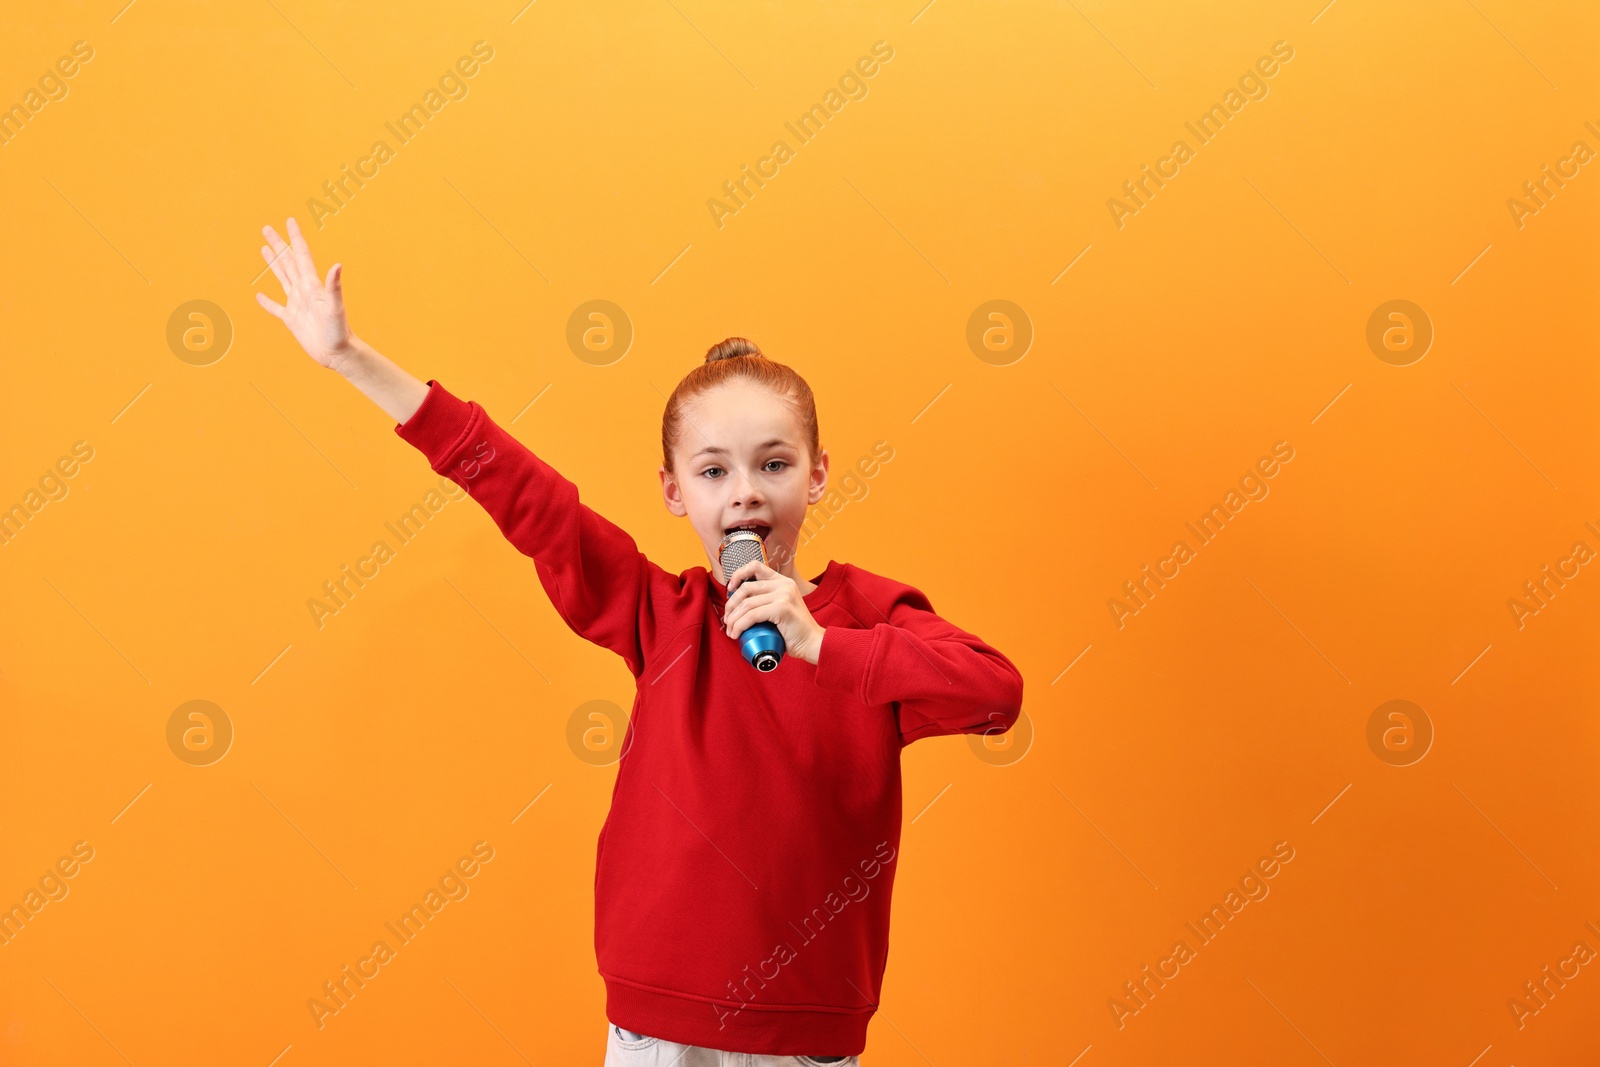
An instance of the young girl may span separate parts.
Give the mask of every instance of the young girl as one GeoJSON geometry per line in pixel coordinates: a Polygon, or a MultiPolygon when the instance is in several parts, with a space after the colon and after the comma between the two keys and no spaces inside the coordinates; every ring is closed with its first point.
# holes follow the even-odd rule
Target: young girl
{"type": "Polygon", "coordinates": [[[1004,655],[940,617],[916,588],[834,560],[812,579],[801,577],[794,553],[807,508],[822,499],[829,476],[812,394],[804,379],[739,337],[720,342],[676,387],[664,412],[660,477],[665,507],[688,520],[712,564],[672,575],[646,558],[626,532],[580,502],[577,488],[490,419],[484,408],[410,375],[349,332],[339,263],[321,281],[295,219],[288,220],[289,246],[268,226],[262,252],[286,292],[286,305],[256,294],[317,363],[340,373],[398,422],[394,431],[482,505],[514,546],[530,557],[558,615],[579,635],[622,655],[638,687],[607,817],[598,837],[595,883],[595,945],[610,1023],[605,1063],[687,1067],[855,1064],[878,1001],[888,953],[890,905],[901,822],[900,749],[919,737],[1006,731],[1021,713],[1022,676],[1004,655]],[[738,637],[759,621],[777,626],[785,651],[776,670],[758,672],[740,652],[738,637]],[[773,566],[755,557],[724,579],[718,548],[738,528],[755,529],[773,566]]]}

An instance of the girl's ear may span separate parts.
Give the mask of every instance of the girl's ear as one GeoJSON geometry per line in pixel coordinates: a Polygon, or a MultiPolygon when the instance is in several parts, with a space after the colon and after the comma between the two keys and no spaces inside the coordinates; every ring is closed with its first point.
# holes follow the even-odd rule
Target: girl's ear
{"type": "Polygon", "coordinates": [[[674,476],[666,471],[664,465],[659,468],[659,475],[661,479],[664,502],[670,513],[678,517],[686,517],[687,509],[682,499],[681,491],[674,476]]]}
{"type": "Polygon", "coordinates": [[[829,457],[826,449],[822,449],[811,471],[808,486],[808,504],[814,504],[820,502],[826,490],[828,473],[829,457]]]}

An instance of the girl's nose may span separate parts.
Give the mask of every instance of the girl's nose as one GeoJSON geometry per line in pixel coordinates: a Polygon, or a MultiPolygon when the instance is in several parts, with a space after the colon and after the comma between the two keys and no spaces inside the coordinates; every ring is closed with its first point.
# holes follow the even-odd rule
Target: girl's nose
{"type": "Polygon", "coordinates": [[[734,487],[732,500],[736,504],[742,504],[747,507],[758,507],[764,503],[764,498],[758,486],[747,477],[741,476],[734,487]]]}

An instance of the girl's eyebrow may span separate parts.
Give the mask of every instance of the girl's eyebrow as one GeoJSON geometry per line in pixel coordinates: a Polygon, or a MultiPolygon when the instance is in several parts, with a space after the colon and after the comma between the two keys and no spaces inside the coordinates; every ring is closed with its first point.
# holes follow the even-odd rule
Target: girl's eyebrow
{"type": "MultiPolygon", "coordinates": [[[[711,446],[699,450],[690,457],[691,461],[695,460],[702,456],[717,455],[730,455],[729,449],[718,446],[711,446]]],[[[758,446],[758,451],[777,446],[792,448],[795,447],[784,439],[771,439],[758,446]]]]}

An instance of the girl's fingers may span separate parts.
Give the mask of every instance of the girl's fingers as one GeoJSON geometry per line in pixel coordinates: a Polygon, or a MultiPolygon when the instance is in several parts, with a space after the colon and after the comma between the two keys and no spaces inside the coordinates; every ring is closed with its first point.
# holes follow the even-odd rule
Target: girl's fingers
{"type": "Polygon", "coordinates": [[[274,259],[283,269],[291,284],[299,281],[298,269],[291,250],[288,246],[270,225],[263,227],[263,233],[274,253],[274,259]]]}
{"type": "Polygon", "coordinates": [[[762,621],[765,616],[757,618],[746,618],[750,613],[765,610],[768,606],[784,603],[781,593],[771,592],[752,597],[746,602],[741,604],[735,612],[731,613],[726,623],[731,632],[736,632],[740,629],[745,628],[757,621],[762,621]]]}
{"type": "Polygon", "coordinates": [[[734,605],[728,605],[728,617],[732,619],[755,603],[761,603],[767,597],[771,597],[771,593],[764,593],[759,589],[751,591],[749,596],[734,605]]]}
{"type": "Polygon", "coordinates": [[[764,620],[758,617],[748,617],[752,613],[757,611],[769,602],[762,598],[754,598],[739,609],[725,624],[726,631],[731,635],[737,635],[754,623],[764,620]]]}
{"type": "Polygon", "coordinates": [[[290,217],[287,223],[290,237],[290,246],[293,250],[299,275],[302,280],[316,281],[317,272],[307,243],[295,219],[290,217]]]}
{"type": "Polygon", "coordinates": [[[748,577],[739,583],[736,591],[730,596],[727,608],[731,609],[744,602],[747,597],[747,586],[748,588],[748,596],[757,596],[766,588],[761,584],[764,580],[757,577],[748,577]]]}
{"type": "Polygon", "coordinates": [[[257,292],[256,296],[257,302],[266,310],[281,320],[284,319],[286,309],[263,294],[257,292]]]}
{"type": "Polygon", "coordinates": [[[747,581],[775,578],[781,575],[759,560],[752,560],[736,570],[729,580],[730,588],[738,589],[747,581]]]}
{"type": "Polygon", "coordinates": [[[273,273],[283,287],[285,293],[288,293],[290,286],[288,277],[270,247],[263,245],[261,250],[263,257],[267,262],[273,273]]]}

